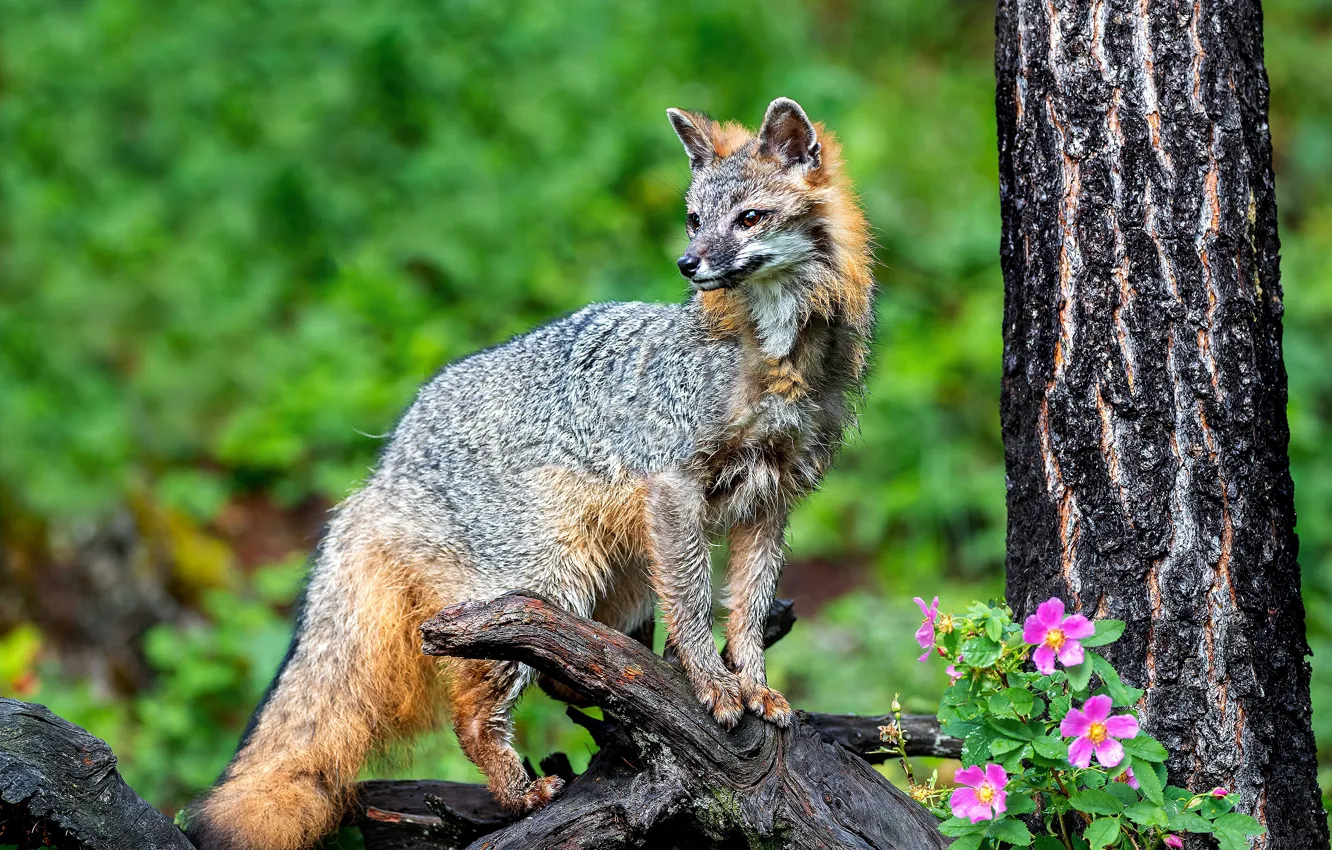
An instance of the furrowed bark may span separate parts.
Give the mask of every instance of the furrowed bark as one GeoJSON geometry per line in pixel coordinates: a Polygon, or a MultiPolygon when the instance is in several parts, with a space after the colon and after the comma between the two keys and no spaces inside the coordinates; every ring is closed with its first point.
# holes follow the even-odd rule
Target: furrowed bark
{"type": "Polygon", "coordinates": [[[679,668],[628,637],[541,600],[511,594],[487,603],[471,602],[450,607],[421,627],[427,654],[520,661],[602,705],[611,719],[601,722],[570,709],[575,719],[590,729],[601,747],[587,770],[545,809],[474,842],[472,848],[569,847],[591,848],[650,847],[793,847],[898,848],[916,850],[946,846],[934,818],[845,748],[827,743],[803,720],[785,731],[749,715],[729,734],[701,707],[679,668]]]}
{"type": "Polygon", "coordinates": [[[1089,616],[1125,619],[1129,630],[1107,653],[1129,682],[1148,690],[1142,709],[1147,728],[1169,748],[1171,781],[1198,789],[1227,786],[1270,831],[1255,846],[1281,850],[1327,846],[1310,723],[1309,676],[1287,449],[1286,383],[1281,344],[1282,301],[1261,13],[1258,0],[999,0],[996,57],[1005,306],[1002,420],[1009,483],[1008,598],[1022,616],[1053,595],[1089,616]]]}

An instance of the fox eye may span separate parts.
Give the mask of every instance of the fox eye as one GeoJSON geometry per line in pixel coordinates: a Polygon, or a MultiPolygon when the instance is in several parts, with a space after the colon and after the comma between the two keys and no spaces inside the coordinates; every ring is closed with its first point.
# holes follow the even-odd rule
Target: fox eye
{"type": "Polygon", "coordinates": [[[764,211],[751,209],[745,211],[739,216],[738,223],[745,228],[752,228],[767,218],[771,213],[764,211]]]}
{"type": "Polygon", "coordinates": [[[699,228],[701,224],[700,216],[696,213],[691,212],[687,215],[686,220],[687,231],[691,234],[699,228]]]}

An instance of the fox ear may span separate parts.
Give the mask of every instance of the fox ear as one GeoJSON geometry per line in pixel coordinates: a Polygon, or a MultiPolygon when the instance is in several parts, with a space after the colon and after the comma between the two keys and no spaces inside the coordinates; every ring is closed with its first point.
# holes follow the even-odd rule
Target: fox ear
{"type": "Polygon", "coordinates": [[[708,124],[712,123],[709,118],[669,107],[667,114],[676,133],[679,137],[689,158],[691,169],[697,169],[711,162],[716,157],[716,152],[708,133],[708,124]]]}
{"type": "Polygon", "coordinates": [[[817,138],[816,130],[799,104],[793,100],[782,97],[774,100],[769,106],[759,133],[759,154],[775,156],[787,167],[803,164],[810,164],[817,169],[820,163],[820,145],[817,138]]]}

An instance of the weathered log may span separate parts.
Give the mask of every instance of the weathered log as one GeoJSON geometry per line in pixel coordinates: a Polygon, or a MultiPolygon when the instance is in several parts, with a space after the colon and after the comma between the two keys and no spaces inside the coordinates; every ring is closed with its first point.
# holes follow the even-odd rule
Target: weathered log
{"type": "MultiPolygon", "coordinates": [[[[879,733],[880,727],[891,725],[895,722],[891,715],[867,716],[841,714],[801,713],[802,720],[817,732],[824,742],[838,745],[873,764],[896,757],[882,751],[879,733]]],[[[927,715],[902,715],[901,727],[906,736],[905,755],[916,757],[960,758],[963,741],[943,734],[936,717],[927,715]]]]}
{"type": "MultiPolygon", "coordinates": [[[[749,715],[729,734],[699,705],[680,669],[626,636],[538,599],[511,594],[488,603],[468,602],[446,609],[422,627],[427,654],[520,661],[596,701],[613,718],[602,722],[572,710],[602,746],[587,769],[547,808],[472,843],[471,848],[578,847],[582,848],[748,846],[902,848],[946,847],[931,816],[847,749],[824,741],[803,716],[785,731],[749,715]]],[[[445,828],[446,817],[420,826],[445,828]]],[[[452,815],[452,803],[435,807],[452,815]]]]}
{"type": "Polygon", "coordinates": [[[136,795],[124,782],[115,767],[116,759],[107,743],[59,717],[45,707],[0,697],[0,845],[13,844],[20,848],[43,846],[97,850],[192,850],[192,845],[172,822],[136,795]]]}

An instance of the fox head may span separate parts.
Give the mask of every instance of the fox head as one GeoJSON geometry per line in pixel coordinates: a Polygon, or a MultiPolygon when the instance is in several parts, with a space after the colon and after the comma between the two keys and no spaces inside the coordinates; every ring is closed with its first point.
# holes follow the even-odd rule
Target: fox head
{"type": "Polygon", "coordinates": [[[787,332],[774,332],[770,354],[780,356],[798,325],[813,312],[848,319],[853,326],[867,329],[872,318],[868,227],[851,188],[842,171],[839,146],[831,133],[810,121],[800,105],[787,97],[771,101],[757,134],[735,123],[722,125],[704,115],[673,108],[666,112],[689,157],[692,179],[686,197],[686,230],[691,242],[677,263],[681,272],[705,298],[705,303],[717,304],[724,291],[728,301],[743,300],[756,320],[779,311],[787,332]]]}

